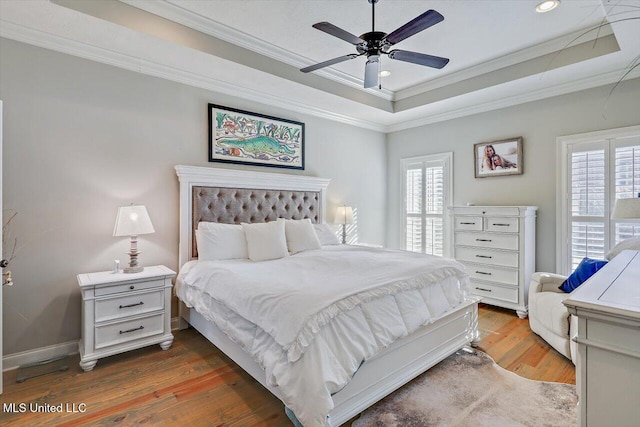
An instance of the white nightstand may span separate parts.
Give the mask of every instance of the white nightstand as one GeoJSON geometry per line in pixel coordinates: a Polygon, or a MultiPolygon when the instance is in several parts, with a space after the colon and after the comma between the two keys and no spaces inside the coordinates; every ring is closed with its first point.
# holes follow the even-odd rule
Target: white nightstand
{"type": "Polygon", "coordinates": [[[170,325],[171,319],[170,313],[171,279],[177,274],[166,266],[145,267],[142,272],[129,274],[122,273],[104,272],[81,274],[77,276],[83,299],[81,339],[79,343],[80,365],[84,371],[92,370],[100,358],[154,344],[159,344],[163,350],[169,349],[173,341],[170,325]]]}

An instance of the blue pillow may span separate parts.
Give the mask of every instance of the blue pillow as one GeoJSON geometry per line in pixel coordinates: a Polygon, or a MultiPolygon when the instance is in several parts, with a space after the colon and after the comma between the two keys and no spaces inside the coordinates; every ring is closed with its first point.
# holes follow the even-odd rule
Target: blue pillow
{"type": "Polygon", "coordinates": [[[580,263],[575,270],[562,284],[559,289],[565,292],[569,293],[577,288],[605,265],[607,264],[607,261],[601,260],[596,260],[588,258],[584,258],[580,263]]]}

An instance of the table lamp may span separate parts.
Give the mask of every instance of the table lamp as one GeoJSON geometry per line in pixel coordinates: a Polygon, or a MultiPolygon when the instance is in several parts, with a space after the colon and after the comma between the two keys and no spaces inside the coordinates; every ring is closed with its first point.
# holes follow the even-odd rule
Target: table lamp
{"type": "Polygon", "coordinates": [[[342,244],[346,244],[346,224],[354,224],[353,211],[352,207],[348,206],[340,206],[342,207],[337,207],[336,212],[334,223],[341,224],[342,226],[342,244]]]}
{"type": "Polygon", "coordinates": [[[617,199],[615,203],[611,218],[614,219],[640,219],[640,193],[638,198],[631,198],[617,199]]]}
{"type": "Polygon", "coordinates": [[[131,249],[129,253],[130,259],[129,267],[124,268],[124,273],[136,273],[144,271],[144,267],[138,266],[137,257],[140,252],[137,249],[137,236],[143,234],[149,234],[155,232],[146,208],[144,205],[132,205],[120,207],[118,211],[113,235],[114,237],[125,236],[130,236],[131,240],[131,249]]]}

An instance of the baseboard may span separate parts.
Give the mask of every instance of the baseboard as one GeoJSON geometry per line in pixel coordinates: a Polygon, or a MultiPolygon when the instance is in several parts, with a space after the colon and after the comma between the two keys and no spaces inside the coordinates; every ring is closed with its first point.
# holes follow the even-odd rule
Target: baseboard
{"type": "MultiPolygon", "coordinates": [[[[78,352],[78,340],[68,342],[16,353],[3,356],[3,371],[15,369],[22,365],[42,361],[61,356],[77,354],[78,352]]],[[[171,331],[174,332],[180,329],[179,327],[180,317],[173,317],[171,320],[171,331]]]]}
{"type": "Polygon", "coordinates": [[[78,354],[78,340],[77,340],[67,342],[30,350],[7,355],[3,356],[3,371],[17,369],[19,366],[50,359],[66,355],[78,354]]]}

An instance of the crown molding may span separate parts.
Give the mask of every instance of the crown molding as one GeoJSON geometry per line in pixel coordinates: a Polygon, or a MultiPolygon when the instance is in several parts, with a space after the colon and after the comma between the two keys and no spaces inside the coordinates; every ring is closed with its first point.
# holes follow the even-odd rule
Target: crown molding
{"type": "MultiPolygon", "coordinates": [[[[118,0],[121,2],[201,32],[254,52],[298,68],[302,68],[316,63],[316,61],[279,47],[243,32],[186,9],[179,5],[167,0],[118,0]]],[[[394,99],[394,92],[386,89],[363,89],[363,80],[346,73],[330,68],[324,68],[313,73],[337,82],[363,91],[390,101],[394,99]]]]}
{"type": "MultiPolygon", "coordinates": [[[[442,113],[429,115],[421,118],[390,125],[385,127],[385,132],[389,133],[444,121],[499,109],[580,91],[618,82],[629,69],[622,69],[610,72],[544,88],[537,90],[496,100],[460,108],[442,113]]],[[[625,76],[625,81],[640,77],[640,69],[636,69],[625,76]]]]}
{"type": "Polygon", "coordinates": [[[385,132],[385,127],[377,123],[358,119],[315,106],[259,91],[191,72],[126,54],[51,34],[23,26],[4,20],[0,20],[0,37],[6,38],[110,65],[136,72],[173,81],[245,99],[355,126],[381,132],[385,132]]]}
{"type": "Polygon", "coordinates": [[[583,43],[614,34],[610,24],[602,27],[599,32],[583,34],[587,29],[582,29],[548,41],[484,62],[444,76],[432,79],[426,82],[403,89],[396,92],[394,100],[399,100],[404,99],[459,82],[511,66],[555,52],[561,51],[572,43],[583,43]]]}

